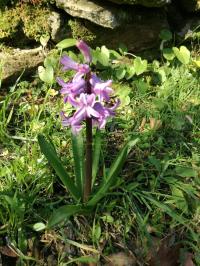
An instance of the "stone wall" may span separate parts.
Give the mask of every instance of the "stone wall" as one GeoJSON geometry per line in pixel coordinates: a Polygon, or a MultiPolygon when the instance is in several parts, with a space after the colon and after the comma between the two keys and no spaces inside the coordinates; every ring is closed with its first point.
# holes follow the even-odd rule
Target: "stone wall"
{"type": "MultiPolygon", "coordinates": [[[[40,46],[40,38],[48,35],[50,48],[62,39],[71,37],[85,40],[92,46],[98,46],[105,45],[109,48],[118,48],[120,43],[125,44],[129,51],[136,53],[154,47],[159,47],[159,34],[162,29],[169,29],[175,33],[176,39],[188,37],[199,39],[200,12],[200,0],[99,0],[4,0],[0,0],[0,61],[2,57],[6,62],[5,54],[13,53],[12,49],[18,48],[23,49],[33,49],[40,46]]],[[[40,56],[39,61],[35,57],[34,62],[42,61],[40,56]]],[[[23,65],[19,66],[23,69],[23,65]]]]}

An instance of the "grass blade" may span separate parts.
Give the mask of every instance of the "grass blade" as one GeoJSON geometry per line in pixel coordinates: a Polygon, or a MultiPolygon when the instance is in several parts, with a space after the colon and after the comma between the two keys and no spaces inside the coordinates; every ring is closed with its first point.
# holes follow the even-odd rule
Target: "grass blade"
{"type": "Polygon", "coordinates": [[[96,133],[94,143],[93,157],[92,174],[92,187],[94,183],[96,178],[97,173],[99,168],[99,164],[101,149],[101,134],[99,130],[97,130],[96,133]]]}
{"type": "Polygon", "coordinates": [[[66,171],[56,153],[54,147],[50,143],[46,141],[45,137],[43,135],[39,135],[38,137],[38,141],[42,152],[45,156],[50,164],[54,169],[62,182],[64,185],[69,191],[73,197],[74,199],[78,200],[80,199],[80,195],[77,189],[72,180],[66,171]]]}
{"type": "Polygon", "coordinates": [[[131,149],[139,140],[138,138],[134,140],[127,143],[124,147],[119,153],[111,166],[106,180],[105,180],[100,188],[91,199],[88,203],[88,206],[92,206],[96,205],[99,200],[106,195],[106,194],[111,186],[115,184],[113,183],[117,180],[117,176],[121,170],[126,160],[128,154],[131,149]]]}
{"type": "Polygon", "coordinates": [[[83,139],[81,134],[75,135],[72,134],[71,138],[72,142],[72,147],[74,163],[75,173],[77,189],[78,189],[81,196],[83,195],[83,180],[84,175],[83,166],[83,139]]]}

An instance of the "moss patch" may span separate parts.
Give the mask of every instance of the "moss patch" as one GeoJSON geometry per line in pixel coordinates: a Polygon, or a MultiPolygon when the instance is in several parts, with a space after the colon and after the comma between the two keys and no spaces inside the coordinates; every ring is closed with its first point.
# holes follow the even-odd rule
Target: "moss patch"
{"type": "Polygon", "coordinates": [[[94,32],[83,24],[83,21],[76,19],[74,20],[69,20],[69,22],[68,23],[71,29],[72,34],[73,38],[77,39],[81,39],[91,44],[92,43],[93,43],[97,36],[94,33],[94,32]]]}
{"type": "Polygon", "coordinates": [[[0,11],[0,39],[9,37],[13,37],[16,32],[21,20],[20,14],[18,11],[18,9],[7,9],[4,11],[0,11]]]}
{"type": "Polygon", "coordinates": [[[18,43],[20,38],[22,34],[29,39],[39,41],[40,36],[47,33],[50,33],[50,26],[48,22],[48,18],[50,14],[50,10],[48,8],[39,6],[35,6],[27,4],[19,5],[4,10],[0,12],[0,40],[12,40],[13,43],[18,43]]]}

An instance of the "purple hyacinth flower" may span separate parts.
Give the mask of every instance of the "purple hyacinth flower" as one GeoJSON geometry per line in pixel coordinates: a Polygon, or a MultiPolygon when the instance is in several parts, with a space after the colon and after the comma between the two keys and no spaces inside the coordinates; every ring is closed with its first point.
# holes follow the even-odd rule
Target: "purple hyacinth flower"
{"type": "Polygon", "coordinates": [[[93,122],[98,125],[99,129],[101,129],[105,127],[107,119],[110,117],[114,116],[115,114],[115,112],[114,112],[119,105],[120,104],[120,100],[118,99],[115,104],[111,107],[107,107],[103,106],[100,102],[96,102],[94,106],[94,109],[98,112],[100,116],[95,120],[93,122]]]}
{"type": "MultiPolygon", "coordinates": [[[[98,112],[93,108],[95,104],[95,98],[96,98],[95,94],[90,94],[90,95],[82,93],[81,94],[79,100],[76,104],[78,104],[79,109],[75,112],[74,116],[74,120],[75,119],[79,121],[86,120],[84,119],[89,118],[93,117],[98,118],[100,116],[98,112]]],[[[73,104],[75,104],[74,102],[73,104]]]]}
{"type": "Polygon", "coordinates": [[[80,40],[81,41],[78,41],[76,45],[79,50],[80,50],[83,55],[86,62],[89,63],[92,61],[91,52],[90,53],[90,48],[84,41],[80,40]]]}
{"type": "Polygon", "coordinates": [[[95,94],[99,96],[99,101],[100,101],[104,100],[109,101],[110,98],[109,95],[114,92],[113,91],[110,87],[112,84],[112,80],[107,80],[109,81],[104,82],[100,79],[94,74],[93,73],[90,80],[90,84],[92,85],[92,90],[95,94]]]}
{"type": "Polygon", "coordinates": [[[89,72],[90,70],[89,66],[86,64],[79,64],[66,55],[65,55],[61,58],[60,62],[63,66],[63,71],[68,70],[74,70],[78,72],[83,73],[85,74],[89,72]]]}
{"type": "Polygon", "coordinates": [[[60,115],[61,115],[62,123],[62,124],[64,127],[69,126],[71,127],[72,131],[72,133],[76,135],[81,131],[82,127],[82,126],[78,121],[73,118],[73,115],[72,117],[68,117],[63,113],[65,112],[61,112],[60,115]]]}
{"type": "Polygon", "coordinates": [[[62,86],[62,90],[61,88],[60,93],[69,96],[67,95],[72,94],[74,98],[75,97],[81,93],[84,92],[86,83],[87,82],[83,79],[83,75],[85,74],[80,73],[76,73],[76,74],[72,80],[72,82],[64,82],[61,78],[57,78],[57,81],[60,86],[62,86]]]}

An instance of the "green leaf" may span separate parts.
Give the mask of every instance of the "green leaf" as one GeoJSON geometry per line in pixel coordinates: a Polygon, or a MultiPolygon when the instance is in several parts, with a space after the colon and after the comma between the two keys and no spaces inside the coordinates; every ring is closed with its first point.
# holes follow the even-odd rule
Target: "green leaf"
{"type": "Polygon", "coordinates": [[[44,223],[40,222],[37,223],[33,225],[33,229],[36,231],[41,231],[45,229],[46,227],[46,225],[44,223]]]}
{"type": "Polygon", "coordinates": [[[70,47],[75,46],[77,41],[75,39],[69,38],[67,39],[65,39],[58,43],[57,44],[56,46],[61,49],[69,48],[70,47]]]}
{"type": "Polygon", "coordinates": [[[100,239],[101,235],[101,227],[99,223],[95,224],[94,222],[92,230],[92,238],[94,242],[98,243],[100,239]]]}
{"type": "Polygon", "coordinates": [[[109,58],[110,54],[108,49],[104,46],[102,46],[101,49],[101,51],[97,52],[97,55],[96,53],[99,63],[100,63],[104,66],[109,66],[109,58]]]}
{"type": "Polygon", "coordinates": [[[181,46],[179,50],[177,47],[174,47],[172,48],[178,60],[183,64],[188,64],[190,60],[190,52],[185,46],[181,46]]]}
{"type": "Polygon", "coordinates": [[[127,69],[125,77],[128,81],[130,79],[134,76],[135,72],[135,69],[133,65],[131,66],[127,65],[129,66],[126,66],[127,69]]]}
{"type": "Polygon", "coordinates": [[[109,223],[113,223],[114,221],[114,219],[111,215],[107,214],[101,217],[101,218],[104,222],[109,223]]]}
{"type": "Polygon", "coordinates": [[[177,175],[183,177],[196,177],[198,176],[198,172],[194,169],[191,167],[189,167],[177,166],[175,169],[177,175]]]}
{"type": "Polygon", "coordinates": [[[169,30],[165,29],[163,29],[160,33],[159,35],[160,39],[167,41],[168,41],[172,39],[172,34],[169,30]]]}
{"type": "Polygon", "coordinates": [[[79,200],[81,195],[80,195],[78,190],[76,186],[74,185],[73,181],[68,174],[62,164],[56,153],[54,148],[53,147],[50,143],[46,141],[45,137],[42,135],[38,135],[38,141],[42,152],[45,156],[50,164],[54,169],[56,173],[57,174],[64,185],[69,191],[74,198],[74,199],[79,200]]]}
{"type": "Polygon", "coordinates": [[[139,75],[143,73],[147,70],[147,60],[143,60],[139,57],[137,57],[134,61],[134,66],[136,75],[139,75]]]}
{"type": "Polygon", "coordinates": [[[96,133],[94,143],[93,157],[92,174],[92,185],[93,187],[96,177],[99,167],[99,162],[101,150],[101,135],[100,130],[97,130],[96,133]]]}
{"type": "Polygon", "coordinates": [[[58,56],[54,55],[49,55],[51,56],[46,57],[44,61],[44,65],[46,68],[50,66],[55,69],[58,63],[58,60],[59,62],[58,56]]]}
{"type": "Polygon", "coordinates": [[[40,79],[44,82],[50,84],[52,84],[54,80],[54,72],[53,67],[49,65],[49,67],[48,65],[45,69],[43,66],[39,66],[38,69],[38,74],[40,79]]]}
{"type": "Polygon", "coordinates": [[[43,47],[45,47],[47,44],[50,38],[49,34],[45,34],[40,37],[40,42],[43,47]]]}
{"type": "Polygon", "coordinates": [[[99,189],[88,202],[88,206],[95,206],[100,199],[106,195],[106,194],[112,185],[113,186],[117,179],[118,175],[122,168],[126,160],[128,154],[133,146],[135,146],[139,140],[137,137],[137,139],[130,141],[129,141],[119,153],[116,157],[109,170],[107,178],[104,180],[102,185],[99,189]]]}
{"type": "Polygon", "coordinates": [[[163,51],[163,56],[166,60],[171,61],[175,58],[175,55],[172,49],[173,48],[164,48],[163,51]]]}
{"type": "Polygon", "coordinates": [[[65,205],[67,206],[63,206],[54,211],[48,222],[47,227],[50,228],[56,225],[65,220],[70,218],[70,216],[75,215],[79,213],[83,210],[83,206],[81,205],[65,205]]]}
{"type": "Polygon", "coordinates": [[[124,67],[120,67],[116,69],[115,74],[116,78],[119,80],[123,79],[126,73],[126,71],[124,67]]]}
{"type": "Polygon", "coordinates": [[[72,142],[72,147],[75,170],[76,181],[77,189],[78,189],[81,196],[82,196],[83,190],[83,159],[84,161],[83,154],[83,139],[81,133],[77,135],[72,134],[71,138],[72,142]]]}

